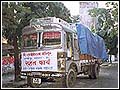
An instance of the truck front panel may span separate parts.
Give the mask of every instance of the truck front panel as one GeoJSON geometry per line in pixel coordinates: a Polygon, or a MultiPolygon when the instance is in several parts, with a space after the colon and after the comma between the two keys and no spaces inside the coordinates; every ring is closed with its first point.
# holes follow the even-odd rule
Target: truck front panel
{"type": "Polygon", "coordinates": [[[55,50],[49,50],[45,51],[41,51],[27,52],[23,52],[21,53],[22,57],[21,59],[22,63],[21,62],[22,66],[22,71],[57,71],[57,51],[55,50]]]}

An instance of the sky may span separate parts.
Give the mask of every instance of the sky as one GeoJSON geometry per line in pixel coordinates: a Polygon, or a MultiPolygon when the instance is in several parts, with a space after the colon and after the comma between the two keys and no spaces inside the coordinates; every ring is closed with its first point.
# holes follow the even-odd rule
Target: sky
{"type": "MultiPolygon", "coordinates": [[[[62,1],[62,4],[63,2],[65,6],[69,9],[72,16],[75,15],[79,15],[79,2],[81,1],[62,1]]],[[[101,8],[105,8],[105,3],[109,1],[97,1],[99,5],[98,6],[99,8],[103,7],[101,8]]]]}

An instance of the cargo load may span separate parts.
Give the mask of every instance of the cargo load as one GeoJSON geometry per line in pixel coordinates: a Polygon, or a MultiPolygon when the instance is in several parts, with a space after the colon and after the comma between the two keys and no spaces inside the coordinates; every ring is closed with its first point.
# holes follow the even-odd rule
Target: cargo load
{"type": "Polygon", "coordinates": [[[77,33],[78,37],[78,41],[81,55],[82,54],[87,54],[92,56],[96,58],[99,58],[103,60],[107,60],[108,58],[108,56],[106,50],[105,43],[102,37],[101,37],[96,34],[91,32],[90,29],[85,26],[81,24],[76,24],[77,33]]]}

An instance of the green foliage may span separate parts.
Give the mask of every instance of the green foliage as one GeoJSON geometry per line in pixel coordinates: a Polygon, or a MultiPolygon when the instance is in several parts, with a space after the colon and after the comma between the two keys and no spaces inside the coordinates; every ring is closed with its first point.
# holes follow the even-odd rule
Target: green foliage
{"type": "Polygon", "coordinates": [[[72,19],[72,23],[77,23],[79,20],[79,15],[76,15],[71,17],[72,19]]]}
{"type": "Polygon", "coordinates": [[[118,3],[112,2],[107,2],[106,5],[108,8],[109,9],[101,8],[96,8],[89,10],[89,14],[93,17],[99,18],[98,19],[98,23],[95,25],[97,26],[96,29],[97,32],[96,33],[102,37],[103,37],[104,41],[105,40],[107,48],[110,50],[109,53],[110,54],[116,55],[118,53],[117,49],[118,41],[118,3]]]}
{"type": "MultiPolygon", "coordinates": [[[[16,34],[17,34],[18,40],[18,42],[22,41],[21,40],[21,36],[22,32],[21,31],[23,27],[29,25],[29,21],[33,18],[50,17],[56,17],[61,18],[66,21],[69,22],[71,22],[70,15],[70,11],[65,7],[63,3],[59,2],[19,2],[15,3],[17,2],[13,2],[7,3],[9,2],[3,2],[2,5],[2,26],[3,28],[2,33],[3,37],[7,38],[8,39],[8,43],[13,44],[13,37],[14,39],[13,35],[16,34]]],[[[20,43],[17,44],[21,45],[20,44],[20,43]]]]}
{"type": "Polygon", "coordinates": [[[96,30],[92,24],[91,29],[91,31],[94,33],[96,33],[96,30]]]}
{"type": "Polygon", "coordinates": [[[24,20],[24,16],[30,12],[31,11],[27,8],[21,6],[23,5],[20,3],[16,3],[12,2],[8,3],[7,2],[3,2],[2,5],[2,25],[3,29],[2,32],[2,36],[8,39],[8,43],[13,44],[13,41],[14,35],[17,35],[18,39],[20,38],[22,31],[21,33],[21,29],[25,26],[21,23],[24,23],[22,21],[24,20]]]}
{"type": "Polygon", "coordinates": [[[63,3],[59,2],[38,2],[40,3],[36,2],[26,2],[23,4],[25,7],[29,7],[31,9],[32,13],[31,14],[31,18],[35,18],[48,17],[48,16],[51,17],[57,17],[62,19],[68,22],[71,22],[70,17],[70,11],[65,7],[63,3]]]}
{"type": "Polygon", "coordinates": [[[20,61],[18,57],[18,45],[20,48],[21,44],[22,30],[22,28],[25,26],[29,25],[30,22],[29,21],[33,18],[50,17],[58,17],[69,22],[71,22],[70,17],[70,11],[64,6],[65,5],[59,2],[2,2],[2,36],[6,38],[7,40],[8,38],[8,43],[14,46],[14,49],[15,53],[14,51],[15,55],[14,53],[15,61],[14,63],[15,67],[15,80],[16,80],[20,79],[18,78],[20,73],[19,62],[20,61]]]}

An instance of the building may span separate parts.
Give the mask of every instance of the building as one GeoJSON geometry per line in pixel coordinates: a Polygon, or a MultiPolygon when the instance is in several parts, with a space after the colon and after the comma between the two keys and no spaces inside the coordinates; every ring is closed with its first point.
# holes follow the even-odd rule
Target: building
{"type": "Polygon", "coordinates": [[[95,25],[97,22],[97,18],[94,17],[94,18],[90,16],[88,10],[95,8],[98,8],[98,2],[90,2],[86,1],[88,2],[79,2],[80,10],[79,8],[80,12],[80,17],[79,15],[80,23],[81,23],[90,28],[93,26],[94,28],[95,26],[95,25]]]}

